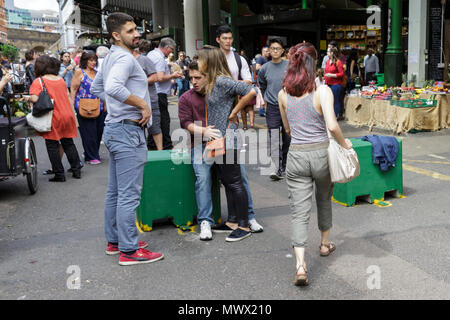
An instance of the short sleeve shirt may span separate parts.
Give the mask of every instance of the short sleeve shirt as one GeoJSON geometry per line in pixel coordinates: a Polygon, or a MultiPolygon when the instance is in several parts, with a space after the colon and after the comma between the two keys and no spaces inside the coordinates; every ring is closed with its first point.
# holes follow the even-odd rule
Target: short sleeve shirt
{"type": "Polygon", "coordinates": [[[260,56],[256,59],[256,64],[260,64],[261,66],[268,62],[269,61],[265,58],[266,57],[260,56]]]}
{"type": "MultiPolygon", "coordinates": [[[[235,81],[239,79],[239,68],[237,64],[235,56],[233,51],[230,51],[228,55],[226,56],[228,64],[232,77],[235,81]]],[[[244,80],[252,81],[252,77],[250,71],[247,61],[241,56],[240,55],[241,62],[241,66],[242,64],[240,75],[241,75],[241,79],[244,80]]]]}
{"type": "MultiPolygon", "coordinates": [[[[148,53],[147,57],[154,63],[157,72],[162,72],[167,75],[171,75],[170,69],[167,62],[166,62],[164,54],[157,48],[148,53]]],[[[170,95],[171,91],[171,85],[172,85],[170,80],[168,80],[164,82],[156,82],[156,87],[157,93],[162,93],[170,95]]]]}
{"type": "MultiPolygon", "coordinates": [[[[156,73],[156,69],[154,64],[147,56],[141,55],[136,59],[141,66],[145,73],[147,77],[151,75],[152,74],[156,73]]],[[[151,103],[151,107],[152,111],[155,110],[159,109],[157,91],[155,83],[148,85],[148,89],[150,96],[151,103]]]]}

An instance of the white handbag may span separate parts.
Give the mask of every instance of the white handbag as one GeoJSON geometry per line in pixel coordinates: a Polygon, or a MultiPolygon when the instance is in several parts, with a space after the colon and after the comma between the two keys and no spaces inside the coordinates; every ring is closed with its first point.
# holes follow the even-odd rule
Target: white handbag
{"type": "Polygon", "coordinates": [[[336,142],[328,131],[329,137],[328,158],[331,180],[334,183],[345,183],[350,181],[359,176],[360,172],[360,167],[357,155],[353,148],[349,149],[344,148],[336,142]]]}
{"type": "Polygon", "coordinates": [[[45,115],[38,117],[34,117],[31,112],[26,116],[27,121],[30,126],[34,128],[37,132],[42,132],[40,133],[52,131],[51,130],[52,121],[52,117],[53,111],[48,111],[45,115]]]}

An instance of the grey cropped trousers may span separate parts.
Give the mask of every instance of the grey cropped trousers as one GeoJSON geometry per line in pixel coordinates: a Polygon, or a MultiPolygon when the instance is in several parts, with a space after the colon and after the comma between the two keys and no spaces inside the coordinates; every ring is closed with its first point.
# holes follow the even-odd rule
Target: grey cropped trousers
{"type": "Polygon", "coordinates": [[[320,231],[328,231],[332,226],[332,210],[331,199],[333,187],[331,180],[328,163],[328,141],[319,143],[300,145],[291,145],[289,151],[287,159],[286,176],[289,194],[292,219],[292,247],[306,247],[307,244],[309,220],[311,215],[313,190],[315,185],[315,194],[318,218],[318,227],[320,231]]]}

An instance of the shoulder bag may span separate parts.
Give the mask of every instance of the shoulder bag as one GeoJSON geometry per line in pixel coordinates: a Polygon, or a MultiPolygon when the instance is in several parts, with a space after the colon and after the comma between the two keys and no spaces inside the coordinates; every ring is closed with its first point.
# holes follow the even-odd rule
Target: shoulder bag
{"type": "Polygon", "coordinates": [[[360,167],[357,155],[353,148],[349,149],[343,148],[331,135],[327,128],[329,139],[328,156],[328,160],[331,179],[332,183],[345,183],[350,181],[359,176],[360,172],[360,167]]]}
{"type": "Polygon", "coordinates": [[[45,83],[41,77],[39,77],[39,81],[41,85],[42,91],[39,95],[38,98],[37,102],[33,104],[32,113],[33,117],[40,117],[46,114],[54,109],[53,102],[46,88],[45,83]]]}
{"type": "Polygon", "coordinates": [[[32,113],[27,114],[26,118],[28,125],[35,129],[38,132],[44,133],[45,132],[49,132],[51,131],[52,123],[52,119],[53,111],[48,112],[42,116],[38,117],[33,116],[32,113]]]}
{"type": "Polygon", "coordinates": [[[100,99],[92,99],[80,98],[79,101],[79,113],[81,117],[86,118],[97,118],[100,114],[100,99]]]}

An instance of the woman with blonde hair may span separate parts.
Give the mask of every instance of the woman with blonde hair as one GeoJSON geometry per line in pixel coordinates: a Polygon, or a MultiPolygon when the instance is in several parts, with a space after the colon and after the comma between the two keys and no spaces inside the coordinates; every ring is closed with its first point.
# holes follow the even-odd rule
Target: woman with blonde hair
{"type": "Polygon", "coordinates": [[[330,175],[327,150],[329,143],[327,128],[336,141],[343,147],[347,149],[352,147],[351,141],[344,138],[333,111],[333,93],[329,87],[323,85],[317,88],[315,83],[317,58],[317,51],[311,43],[301,43],[290,49],[290,57],[289,64],[283,84],[283,89],[279,92],[278,99],[283,123],[286,131],[292,137],[288,155],[286,173],[292,217],[292,244],[296,258],[296,272],[294,284],[300,286],[308,285],[305,257],[305,249],[308,237],[308,226],[311,213],[313,189],[315,185],[315,195],[317,207],[318,227],[321,232],[320,256],[327,256],[336,249],[336,245],[328,240],[329,235],[332,224],[332,213],[331,198],[333,186],[330,175]]]}
{"type": "Polygon", "coordinates": [[[248,222],[248,198],[247,193],[242,182],[241,170],[237,157],[239,153],[240,146],[238,142],[238,137],[235,132],[238,127],[237,115],[249,102],[256,94],[255,90],[249,85],[243,82],[234,80],[231,75],[225,55],[219,48],[211,46],[204,46],[204,48],[198,52],[198,63],[199,71],[205,75],[207,79],[207,83],[205,87],[207,124],[219,130],[222,136],[225,137],[225,143],[226,155],[214,159],[215,163],[214,166],[225,188],[226,192],[228,211],[228,218],[224,225],[233,230],[225,240],[231,242],[242,240],[250,236],[251,233],[248,222]],[[235,104],[239,95],[242,98],[235,104]],[[229,157],[231,152],[234,157],[229,157]],[[229,158],[233,158],[231,164],[229,158]]]}

